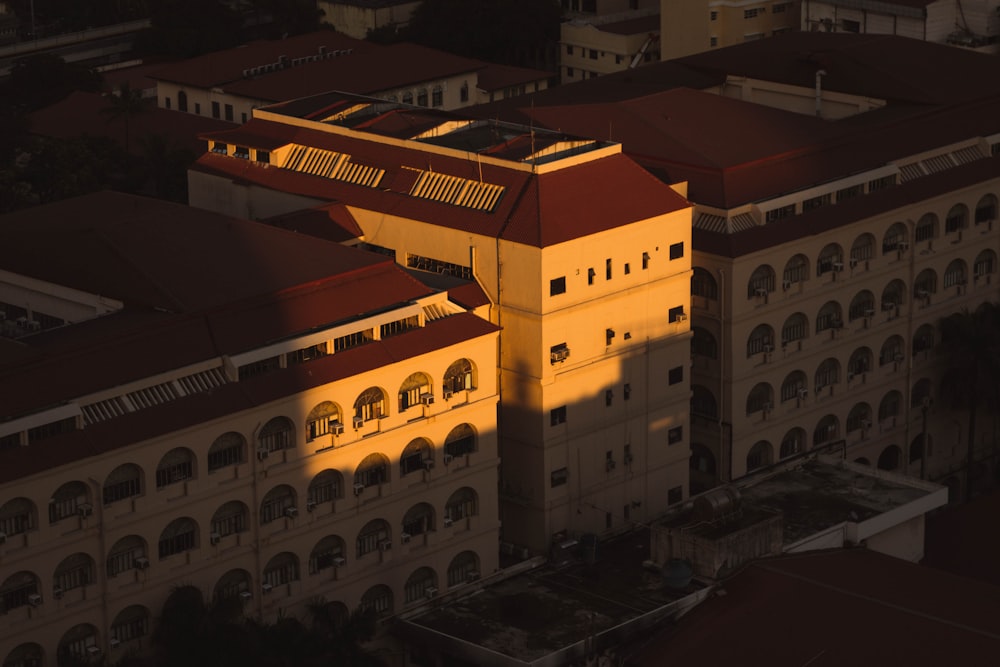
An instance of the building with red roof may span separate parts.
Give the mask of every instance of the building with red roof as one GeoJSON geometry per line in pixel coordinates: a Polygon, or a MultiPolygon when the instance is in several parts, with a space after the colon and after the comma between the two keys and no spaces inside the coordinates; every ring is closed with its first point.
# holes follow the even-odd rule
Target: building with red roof
{"type": "MultiPolygon", "coordinates": [[[[345,614],[359,606],[373,609],[383,619],[494,572],[498,566],[496,326],[450,298],[446,289],[428,287],[387,257],[267,225],[155,200],[106,192],[13,213],[0,219],[0,239],[18,249],[0,262],[0,652],[6,664],[54,665],[64,651],[86,660],[148,648],[155,617],[172,589],[190,583],[210,596],[232,596],[242,601],[246,613],[271,619],[299,611],[320,595],[345,614]]],[[[346,226],[350,215],[331,210],[328,214],[346,226]]]]}

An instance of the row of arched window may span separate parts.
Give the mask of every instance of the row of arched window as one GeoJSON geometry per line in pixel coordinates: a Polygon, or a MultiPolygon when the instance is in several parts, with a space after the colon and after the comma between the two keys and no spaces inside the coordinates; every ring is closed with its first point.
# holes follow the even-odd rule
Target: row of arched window
{"type": "MultiPolygon", "coordinates": [[[[89,514],[93,511],[90,487],[84,481],[72,481],[59,486],[48,500],[48,520],[51,525],[66,518],[89,514]]],[[[145,494],[146,489],[145,474],[141,466],[126,462],[113,469],[102,484],[101,501],[107,505],[145,494]]],[[[169,450],[162,459],[154,472],[157,489],[197,477],[197,458],[191,450],[182,447],[169,450]]],[[[0,532],[9,537],[37,528],[38,522],[34,503],[26,498],[17,498],[0,506],[0,532]]],[[[208,473],[247,461],[246,441],[239,433],[229,432],[217,438],[209,450],[207,460],[208,473]]],[[[382,453],[371,453],[353,470],[353,482],[355,491],[389,482],[394,477],[389,458],[382,453]]],[[[435,446],[425,438],[417,438],[406,445],[399,455],[399,478],[435,465],[435,446]]],[[[310,502],[321,503],[344,496],[344,475],[340,470],[328,469],[321,472],[311,481],[307,494],[310,502]]],[[[444,442],[443,462],[447,465],[452,459],[477,451],[476,431],[468,424],[459,424],[449,433],[444,442]]],[[[288,418],[278,417],[270,421],[261,431],[261,439],[271,439],[293,428],[288,418]]],[[[295,442],[291,436],[281,437],[281,442],[295,442]]]]}
{"type": "MultiPolygon", "coordinates": [[[[258,595],[269,595],[275,586],[298,580],[300,575],[299,559],[295,554],[284,552],[273,557],[264,568],[259,590],[254,591],[251,573],[242,569],[231,570],[222,576],[214,586],[214,598],[231,597],[247,601],[258,595]]],[[[462,551],[450,561],[443,583],[433,568],[424,566],[414,570],[406,580],[402,592],[404,605],[418,603],[435,596],[440,589],[451,588],[479,578],[480,561],[475,551],[462,551]]],[[[57,649],[57,664],[70,664],[75,660],[92,661],[101,655],[101,644],[97,628],[88,622],[73,627],[62,636],[57,649]]],[[[114,616],[109,632],[110,646],[116,647],[148,636],[151,630],[150,612],[144,605],[130,605],[114,616]]],[[[0,587],[0,605],[10,599],[15,607],[24,604],[40,604],[41,593],[38,578],[30,571],[22,571],[8,577],[0,587]]],[[[396,598],[390,586],[378,584],[368,589],[360,598],[360,607],[373,610],[380,618],[394,613],[397,606],[396,598]]],[[[25,643],[17,646],[4,658],[3,667],[27,667],[44,663],[44,651],[39,644],[25,643]]],[[[349,611],[344,602],[333,602],[330,607],[334,614],[346,619],[349,611]]],[[[315,559],[332,562],[330,549],[324,545],[325,550],[317,556],[315,548],[310,558],[310,569],[315,559]]]]}

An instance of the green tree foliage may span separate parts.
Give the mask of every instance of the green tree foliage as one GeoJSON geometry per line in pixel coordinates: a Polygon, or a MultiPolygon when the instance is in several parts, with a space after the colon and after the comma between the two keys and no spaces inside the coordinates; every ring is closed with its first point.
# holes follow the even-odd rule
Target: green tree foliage
{"type": "Polygon", "coordinates": [[[409,40],[429,47],[491,62],[525,66],[539,66],[550,46],[558,41],[561,10],[557,0],[424,0],[412,16],[406,35],[409,40]]]}
{"type": "Polygon", "coordinates": [[[947,397],[952,408],[965,410],[968,414],[966,468],[966,500],[971,499],[974,466],[977,417],[982,407],[995,411],[1000,403],[1000,303],[983,303],[974,311],[964,310],[941,319],[938,324],[941,334],[941,345],[947,357],[947,369],[942,380],[942,397],[947,397]]]}
{"type": "Polygon", "coordinates": [[[240,14],[220,0],[149,0],[151,27],[139,33],[136,38],[134,49],[140,56],[159,55],[177,58],[189,58],[209,52],[234,47],[239,43],[240,31],[243,22],[240,14]]]}

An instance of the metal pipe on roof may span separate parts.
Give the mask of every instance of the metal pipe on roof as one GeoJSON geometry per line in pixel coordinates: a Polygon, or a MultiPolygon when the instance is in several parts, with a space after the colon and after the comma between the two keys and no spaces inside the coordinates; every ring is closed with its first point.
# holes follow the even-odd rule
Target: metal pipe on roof
{"type": "Polygon", "coordinates": [[[821,104],[822,98],[821,77],[827,74],[826,70],[820,69],[815,73],[815,111],[817,117],[821,117],[821,104]]]}

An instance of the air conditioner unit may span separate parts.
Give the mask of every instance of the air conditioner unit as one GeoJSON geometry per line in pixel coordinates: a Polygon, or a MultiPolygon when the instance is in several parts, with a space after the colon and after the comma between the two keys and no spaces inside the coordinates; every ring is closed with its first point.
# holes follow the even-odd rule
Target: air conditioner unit
{"type": "Polygon", "coordinates": [[[41,605],[43,601],[42,596],[38,594],[30,594],[28,597],[28,603],[32,606],[36,607],[41,605]]]}
{"type": "Polygon", "coordinates": [[[150,564],[149,559],[145,557],[136,557],[133,562],[135,569],[147,569],[150,564]]]}
{"type": "Polygon", "coordinates": [[[434,587],[427,587],[424,591],[425,596],[427,599],[431,599],[435,597],[438,593],[438,589],[434,587]]]}
{"type": "Polygon", "coordinates": [[[774,350],[774,346],[769,344],[765,344],[763,347],[763,352],[766,353],[772,353],[774,350]]]}
{"type": "Polygon", "coordinates": [[[93,511],[93,506],[88,503],[83,503],[77,506],[77,510],[78,514],[82,517],[88,517],[92,515],[93,511]]]}
{"type": "Polygon", "coordinates": [[[443,389],[442,392],[442,396],[444,400],[448,400],[452,397],[453,393],[454,392],[450,389],[443,389]]]}
{"type": "Polygon", "coordinates": [[[269,454],[268,450],[264,448],[257,448],[257,457],[258,461],[262,461],[268,458],[269,454]]]}
{"type": "Polygon", "coordinates": [[[806,399],[808,396],[808,390],[805,388],[800,388],[798,391],[798,398],[801,399],[806,399]]]}
{"type": "Polygon", "coordinates": [[[569,348],[561,348],[556,350],[551,351],[551,362],[554,363],[561,362],[565,360],[569,357],[570,353],[569,348]]]}
{"type": "Polygon", "coordinates": [[[354,417],[353,420],[353,428],[356,430],[361,429],[364,424],[364,420],[360,417],[354,417]]]}
{"type": "Polygon", "coordinates": [[[428,458],[424,459],[423,459],[422,463],[425,470],[429,470],[433,469],[434,465],[434,463],[433,459],[428,458]]]}
{"type": "Polygon", "coordinates": [[[678,322],[682,322],[687,321],[688,317],[686,313],[681,313],[676,316],[676,321],[678,322]]]}
{"type": "Polygon", "coordinates": [[[616,466],[616,462],[613,460],[610,459],[606,460],[606,471],[609,472],[614,470],[616,466]]]}
{"type": "Polygon", "coordinates": [[[443,461],[445,465],[449,465],[453,460],[454,459],[453,455],[447,453],[443,455],[443,461]]]}
{"type": "Polygon", "coordinates": [[[762,404],[762,411],[766,413],[770,412],[773,408],[773,404],[770,402],[766,402],[762,404]]]}
{"type": "Polygon", "coordinates": [[[451,517],[445,517],[443,520],[443,526],[447,528],[452,526],[453,525],[453,521],[451,517]]]}
{"type": "Polygon", "coordinates": [[[401,537],[401,544],[405,544],[409,543],[411,539],[411,535],[409,533],[403,532],[400,537],[401,537]]]}
{"type": "Polygon", "coordinates": [[[211,532],[210,535],[210,543],[213,545],[218,545],[221,540],[221,535],[217,532],[211,532]]]}
{"type": "Polygon", "coordinates": [[[861,421],[861,422],[862,429],[869,430],[872,426],[872,422],[866,419],[861,421]]]}
{"type": "Polygon", "coordinates": [[[854,379],[855,375],[853,372],[849,372],[847,375],[847,381],[850,382],[854,379]]]}
{"type": "Polygon", "coordinates": [[[294,518],[298,516],[298,511],[296,507],[288,507],[284,509],[284,515],[289,518],[294,518]]]}
{"type": "Polygon", "coordinates": [[[380,551],[385,552],[391,550],[392,543],[388,540],[383,540],[378,543],[378,547],[380,551]]]}
{"type": "Polygon", "coordinates": [[[928,299],[930,297],[930,293],[928,290],[924,290],[920,289],[922,290],[917,290],[917,296],[920,298],[924,299],[928,299]]]}
{"type": "Polygon", "coordinates": [[[90,658],[95,658],[101,655],[101,649],[96,646],[90,646],[85,650],[90,658]]]}
{"type": "Polygon", "coordinates": [[[249,591],[243,591],[239,593],[239,598],[244,602],[246,602],[252,599],[252,593],[249,591]]]}
{"type": "Polygon", "coordinates": [[[307,512],[312,512],[316,509],[317,505],[316,501],[312,500],[307,500],[306,506],[307,512]]]}
{"type": "Polygon", "coordinates": [[[890,302],[884,302],[881,307],[883,312],[892,311],[897,307],[897,304],[890,302]]]}
{"type": "Polygon", "coordinates": [[[353,485],[353,491],[355,496],[360,496],[364,491],[366,485],[358,483],[353,485]]]}
{"type": "Polygon", "coordinates": [[[480,574],[477,570],[472,570],[466,573],[466,582],[472,582],[477,580],[480,578],[480,574]]]}
{"type": "Polygon", "coordinates": [[[265,582],[261,585],[262,591],[265,594],[269,594],[273,588],[273,585],[265,582]]]}
{"type": "Polygon", "coordinates": [[[790,289],[792,285],[793,284],[791,280],[785,279],[782,284],[783,285],[783,289],[786,290],[790,289]]]}
{"type": "Polygon", "coordinates": [[[115,649],[119,647],[121,643],[120,639],[114,638],[110,638],[109,641],[109,645],[111,649],[115,649]]]}
{"type": "Polygon", "coordinates": [[[631,454],[625,454],[623,458],[625,466],[626,465],[630,465],[633,461],[633,455],[631,454]]]}
{"type": "Polygon", "coordinates": [[[434,402],[434,398],[433,394],[429,393],[425,393],[420,395],[420,400],[423,405],[428,406],[432,405],[434,402]]]}
{"type": "Polygon", "coordinates": [[[62,598],[64,594],[64,590],[59,586],[55,586],[53,589],[53,597],[57,600],[62,598]]]}
{"type": "Polygon", "coordinates": [[[844,269],[844,263],[841,261],[835,261],[832,263],[832,267],[835,272],[842,272],[844,269]]]}
{"type": "Polygon", "coordinates": [[[329,425],[330,432],[334,435],[342,435],[344,432],[344,424],[339,421],[331,421],[329,425]]]}
{"type": "Polygon", "coordinates": [[[899,241],[896,245],[896,249],[901,252],[908,250],[909,246],[909,245],[908,241],[899,241]]]}
{"type": "Polygon", "coordinates": [[[875,310],[873,309],[866,309],[864,312],[864,316],[868,318],[872,318],[875,314],[875,310]]]}
{"type": "Polygon", "coordinates": [[[346,559],[342,557],[334,557],[332,560],[334,567],[342,567],[346,565],[346,559]]]}
{"type": "Polygon", "coordinates": [[[852,269],[857,267],[859,260],[853,257],[849,259],[849,265],[852,269]]]}
{"type": "Polygon", "coordinates": [[[755,291],[755,295],[758,297],[766,297],[768,294],[768,290],[765,288],[756,288],[755,291]]]}

